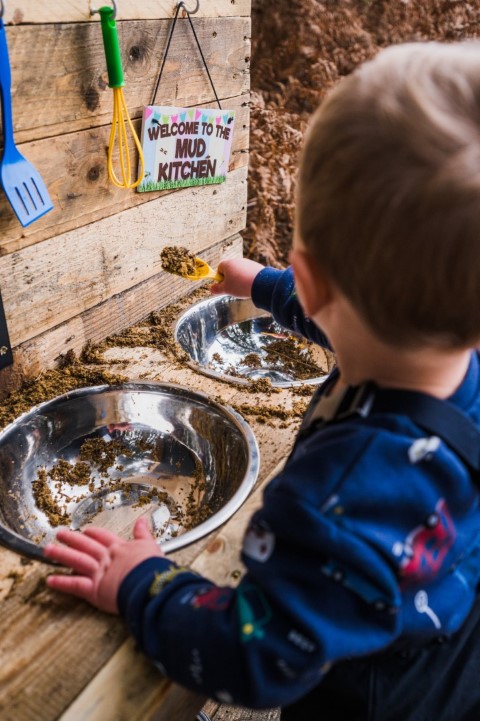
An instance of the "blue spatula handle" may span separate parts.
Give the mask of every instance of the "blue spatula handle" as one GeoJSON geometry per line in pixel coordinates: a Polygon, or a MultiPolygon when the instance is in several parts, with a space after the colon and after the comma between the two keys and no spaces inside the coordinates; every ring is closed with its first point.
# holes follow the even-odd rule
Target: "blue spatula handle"
{"type": "Polygon", "coordinates": [[[11,74],[8,48],[4,23],[0,17],[0,94],[2,110],[2,123],[4,139],[4,154],[14,145],[12,109],[11,98],[11,74]]]}

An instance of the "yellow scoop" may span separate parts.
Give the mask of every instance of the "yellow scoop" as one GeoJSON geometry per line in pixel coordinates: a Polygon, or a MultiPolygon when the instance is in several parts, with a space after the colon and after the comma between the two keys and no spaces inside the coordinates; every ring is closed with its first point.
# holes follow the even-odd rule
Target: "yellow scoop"
{"type": "Polygon", "coordinates": [[[220,273],[212,268],[208,263],[201,259],[195,256],[195,272],[191,274],[186,275],[182,276],[191,280],[199,280],[210,279],[219,282],[223,280],[224,276],[220,273]]]}

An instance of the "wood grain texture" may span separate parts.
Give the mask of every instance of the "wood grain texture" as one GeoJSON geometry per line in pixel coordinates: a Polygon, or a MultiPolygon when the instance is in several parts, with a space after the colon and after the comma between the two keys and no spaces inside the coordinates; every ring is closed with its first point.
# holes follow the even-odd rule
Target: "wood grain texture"
{"type": "MultiPolygon", "coordinates": [[[[174,193],[179,212],[185,195],[180,191],[158,191],[143,193],[116,188],[110,181],[107,174],[106,154],[110,125],[99,128],[75,132],[22,145],[20,149],[39,171],[49,190],[54,209],[25,229],[19,224],[4,194],[0,194],[0,256],[5,255],[128,209],[174,193]]],[[[230,171],[246,166],[248,162],[249,128],[249,114],[248,95],[229,99],[229,108],[234,109],[236,116],[233,136],[230,171]]],[[[132,158],[137,158],[136,151],[131,147],[132,158]]],[[[142,122],[135,121],[139,133],[142,122]]]]}
{"type": "MultiPolygon", "coordinates": [[[[82,0],[21,0],[7,0],[6,5],[4,22],[14,24],[29,23],[87,22],[99,17],[90,15],[90,10],[95,9],[103,4],[109,5],[109,1],[82,0]]],[[[123,20],[169,18],[173,17],[176,7],[176,0],[121,0],[118,4],[118,18],[123,20]]],[[[198,12],[191,18],[212,17],[249,16],[251,12],[251,0],[202,0],[198,12]]],[[[195,0],[186,0],[186,5],[189,10],[195,9],[195,0]]]]}
{"type": "Polygon", "coordinates": [[[198,256],[214,242],[229,237],[243,228],[245,224],[247,189],[246,168],[241,168],[229,174],[224,184],[182,189],[181,194],[173,193],[115,215],[0,258],[0,285],[12,346],[16,346],[58,325],[104,301],[158,274],[161,269],[160,251],[166,245],[185,245],[198,256]]]}
{"type": "MultiPolygon", "coordinates": [[[[101,29],[98,22],[24,26],[7,27],[7,39],[11,64],[13,113],[16,143],[20,143],[108,125],[112,119],[113,93],[109,87],[101,29]]],[[[219,98],[224,100],[238,96],[249,92],[250,38],[250,18],[209,18],[196,20],[195,28],[219,98]]],[[[143,20],[139,21],[122,21],[117,23],[125,80],[123,91],[130,118],[141,118],[144,106],[150,105],[165,47],[170,25],[168,20],[143,20]]],[[[188,21],[178,21],[156,98],[156,104],[191,107],[208,103],[215,105],[215,97],[188,21]]]]}
{"type": "Polygon", "coordinates": [[[154,721],[164,719],[171,721],[192,721],[206,699],[191,693],[165,679],[145,657],[137,651],[132,640],[128,639],[114,656],[110,660],[87,688],[61,716],[59,721],[105,721],[110,718],[119,721],[154,721]],[[112,688],[111,679],[132,678],[132,673],[135,678],[135,693],[125,695],[122,683],[117,683],[112,688]]]}
{"type": "Polygon", "coordinates": [[[280,709],[255,710],[247,709],[241,707],[221,705],[212,701],[208,701],[202,709],[213,721],[279,721],[280,717],[280,709]]]}
{"type": "Polygon", "coordinates": [[[73,674],[80,683],[98,672],[126,636],[125,629],[118,619],[110,618],[107,623],[94,609],[67,599],[58,598],[45,587],[43,580],[48,570],[46,566],[37,563],[27,566],[22,576],[19,570],[14,590],[1,602],[2,614],[0,621],[0,651],[2,659],[0,670],[0,718],[4,721],[34,721],[42,719],[53,721],[58,718],[59,710],[71,701],[71,679],[73,674]]]}
{"type": "MultiPolygon", "coordinates": [[[[138,719],[151,719],[154,712],[163,702],[172,685],[170,681],[162,677],[156,669],[136,648],[132,639],[128,639],[97,675],[89,686],[87,692],[83,692],[61,716],[59,721],[104,721],[114,712],[116,721],[132,721],[138,719]],[[135,676],[136,693],[132,696],[123,693],[121,679],[131,678],[133,672],[135,676]],[[116,678],[121,682],[112,687],[111,677],[116,678]]],[[[195,708],[191,719],[195,715],[195,708]]]]}
{"type": "MultiPolygon", "coordinates": [[[[22,344],[14,349],[14,366],[3,369],[0,375],[0,392],[2,397],[16,389],[27,379],[34,377],[46,368],[52,367],[60,355],[72,350],[78,354],[88,340],[97,342],[112,334],[118,333],[127,327],[145,318],[152,312],[180,299],[202,284],[191,282],[161,271],[147,280],[79,314],[22,344]]],[[[201,251],[203,256],[211,265],[216,266],[223,259],[242,256],[242,238],[238,234],[218,242],[201,251]]]]}
{"type": "MultiPolygon", "coordinates": [[[[46,180],[55,208],[26,229],[21,227],[4,195],[0,195],[0,282],[11,342],[15,349],[15,365],[0,374],[0,389],[12,388],[29,372],[38,372],[41,361],[50,365],[70,337],[85,340],[86,332],[99,340],[119,324],[107,318],[106,307],[121,319],[125,304],[128,308],[123,327],[138,319],[130,299],[137,299],[144,314],[172,299],[171,290],[160,276],[159,252],[165,244],[183,244],[200,254],[245,228],[249,123],[250,3],[212,0],[195,20],[195,27],[224,109],[233,108],[237,113],[230,171],[225,185],[141,194],[114,188],[106,176],[106,149],[111,122],[112,91],[108,86],[105,57],[99,22],[88,16],[87,21],[70,22],[89,10],[86,2],[7,2],[7,36],[11,61],[15,138],[21,150],[46,180]],[[154,288],[158,295],[152,305],[154,288]]],[[[171,23],[160,4],[121,1],[124,20],[117,20],[126,81],[125,93],[127,104],[138,130],[144,105],[149,103],[171,23]]],[[[213,93],[187,21],[179,21],[156,102],[199,107],[211,104],[213,93]]]]}

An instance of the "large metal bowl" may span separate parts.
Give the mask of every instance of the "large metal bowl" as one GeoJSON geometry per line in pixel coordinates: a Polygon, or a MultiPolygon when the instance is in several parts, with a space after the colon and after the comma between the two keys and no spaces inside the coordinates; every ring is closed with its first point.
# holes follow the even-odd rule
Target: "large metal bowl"
{"type": "Polygon", "coordinates": [[[175,327],[175,340],[190,357],[190,365],[203,374],[241,384],[264,378],[269,379],[272,385],[278,387],[292,387],[307,384],[317,385],[323,382],[334,364],[333,354],[328,350],[306,341],[278,324],[269,313],[257,308],[250,299],[240,299],[226,295],[219,295],[192,305],[179,318],[175,327]],[[278,352],[274,348],[292,339],[297,339],[293,347],[287,347],[286,353],[278,352]]]}
{"type": "Polygon", "coordinates": [[[44,561],[42,546],[54,538],[58,521],[75,530],[91,523],[108,527],[126,538],[130,536],[133,523],[139,515],[148,515],[154,533],[165,551],[172,551],[197,540],[226,521],[246,499],[257,478],[259,459],[257,443],[249,426],[236,412],[213,401],[203,394],[176,385],[144,382],[131,382],[116,386],[98,386],[76,390],[39,405],[17,419],[0,433],[0,542],[14,551],[44,561]],[[67,474],[58,474],[59,467],[79,468],[86,449],[92,445],[115,454],[111,464],[87,460],[89,485],[75,485],[67,474]]]}

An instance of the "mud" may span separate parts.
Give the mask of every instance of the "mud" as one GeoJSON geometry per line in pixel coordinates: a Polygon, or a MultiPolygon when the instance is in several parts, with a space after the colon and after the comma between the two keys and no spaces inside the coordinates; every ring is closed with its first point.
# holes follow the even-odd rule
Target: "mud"
{"type": "Polygon", "coordinates": [[[194,275],[196,269],[195,258],[194,254],[190,252],[187,248],[180,246],[165,246],[161,253],[162,268],[168,272],[182,276],[194,275]]]}

